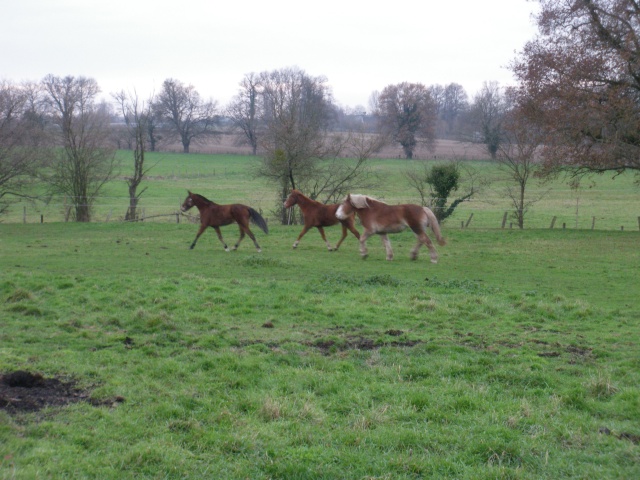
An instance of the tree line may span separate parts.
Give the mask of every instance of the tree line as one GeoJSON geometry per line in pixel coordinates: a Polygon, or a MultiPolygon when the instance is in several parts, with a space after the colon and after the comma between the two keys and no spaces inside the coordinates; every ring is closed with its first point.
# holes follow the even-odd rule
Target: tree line
{"type": "MultiPolygon", "coordinates": [[[[433,85],[405,82],[388,86],[371,94],[369,105],[343,108],[335,104],[326,77],[312,76],[296,67],[247,74],[241,79],[237,93],[229,104],[221,108],[214,99],[204,99],[193,86],[176,79],[166,79],[158,93],[143,100],[134,92],[112,92],[112,102],[99,101],[99,86],[93,78],[49,75],[38,82],[0,82],[0,214],[15,199],[28,194],[35,183],[48,194],[68,197],[70,219],[89,222],[93,203],[105,183],[124,170],[130,198],[126,218],[135,220],[145,175],[153,166],[145,162],[145,152],[160,150],[165,143],[179,141],[187,154],[194,143],[213,141],[225,132],[233,132],[257,155],[256,173],[274,184],[282,201],[294,187],[321,201],[334,201],[354,188],[369,188],[377,182],[366,161],[387,144],[399,145],[408,160],[420,144],[432,149],[437,137],[485,143],[488,155],[501,163],[514,182],[508,193],[520,228],[528,206],[536,200],[526,197],[526,185],[533,177],[568,172],[576,177],[589,172],[640,170],[640,107],[640,8],[635,0],[575,0],[571,2],[537,0],[541,8],[536,20],[540,31],[515,57],[510,66],[518,84],[506,88],[490,80],[470,99],[461,84],[433,85]],[[122,166],[115,163],[116,148],[132,150],[132,163],[122,166]]],[[[461,171],[459,166],[433,166],[408,173],[408,182],[424,199],[434,201],[443,220],[458,203],[476,194],[478,182],[448,205],[444,197],[457,189],[461,171]]],[[[289,218],[283,208],[279,212],[283,223],[289,218]]]]}

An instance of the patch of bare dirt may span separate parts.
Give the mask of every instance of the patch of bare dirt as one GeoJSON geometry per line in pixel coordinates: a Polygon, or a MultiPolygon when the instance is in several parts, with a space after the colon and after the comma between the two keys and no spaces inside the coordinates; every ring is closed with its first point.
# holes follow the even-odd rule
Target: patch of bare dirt
{"type": "Polygon", "coordinates": [[[125,401],[121,396],[113,399],[98,401],[90,397],[90,392],[79,388],[73,380],[65,380],[58,378],[46,378],[42,374],[21,370],[0,375],[0,408],[12,414],[24,412],[34,412],[50,406],[62,406],[73,403],[84,401],[96,406],[105,405],[112,405],[125,401]]]}

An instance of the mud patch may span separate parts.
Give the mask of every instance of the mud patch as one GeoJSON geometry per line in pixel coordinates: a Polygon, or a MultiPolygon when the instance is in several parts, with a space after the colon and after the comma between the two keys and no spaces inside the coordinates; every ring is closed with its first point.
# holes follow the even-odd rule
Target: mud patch
{"type": "Polygon", "coordinates": [[[90,392],[79,388],[74,380],[66,381],[59,378],[47,378],[40,374],[21,370],[0,375],[0,408],[12,414],[38,411],[46,407],[55,406],[61,406],[84,401],[96,406],[106,405],[110,406],[125,400],[121,397],[105,400],[97,400],[90,398],[90,392]]]}
{"type": "Polygon", "coordinates": [[[338,351],[359,350],[372,350],[387,347],[413,347],[422,342],[415,340],[399,341],[381,342],[377,342],[371,339],[362,337],[349,337],[343,341],[325,340],[320,340],[307,343],[307,345],[317,348],[325,355],[338,351]]]}

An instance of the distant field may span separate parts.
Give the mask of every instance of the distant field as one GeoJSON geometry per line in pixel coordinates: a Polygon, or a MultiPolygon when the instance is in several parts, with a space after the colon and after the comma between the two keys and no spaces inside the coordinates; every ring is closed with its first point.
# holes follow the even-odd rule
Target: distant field
{"type": "MultiPolygon", "coordinates": [[[[202,154],[156,153],[148,155],[148,164],[155,164],[143,186],[149,187],[142,197],[141,208],[152,221],[175,222],[175,213],[185,196],[187,188],[204,195],[219,203],[245,203],[261,210],[269,218],[277,201],[275,188],[253,174],[253,168],[260,160],[253,156],[225,154],[202,154]]],[[[525,228],[548,228],[555,215],[556,219],[555,228],[590,229],[595,221],[595,229],[610,230],[638,230],[638,218],[640,214],[640,188],[636,185],[632,173],[614,177],[609,174],[585,179],[578,190],[571,190],[566,179],[559,179],[544,185],[535,180],[531,181],[529,192],[531,196],[543,196],[526,215],[525,228]]],[[[445,228],[457,228],[473,214],[469,228],[501,228],[504,212],[513,210],[504,192],[508,181],[493,162],[467,159],[464,163],[474,169],[478,175],[489,182],[474,199],[459,206],[454,216],[447,221],[445,228]]],[[[371,169],[380,176],[379,186],[364,192],[392,203],[420,201],[417,193],[408,188],[404,173],[408,168],[414,168],[417,161],[375,158],[370,161],[371,169]]],[[[15,205],[9,214],[1,218],[2,222],[23,222],[26,207],[26,222],[39,222],[42,215],[45,222],[58,222],[64,219],[64,198],[52,198],[48,204],[39,201],[15,205]]],[[[116,180],[107,186],[96,204],[94,220],[100,222],[122,219],[127,209],[126,186],[123,180],[116,180]]],[[[119,151],[124,173],[132,153],[125,151],[119,151]]],[[[454,151],[459,151],[462,147],[456,145],[454,151]]],[[[506,227],[513,221],[509,217],[506,227]]]]}

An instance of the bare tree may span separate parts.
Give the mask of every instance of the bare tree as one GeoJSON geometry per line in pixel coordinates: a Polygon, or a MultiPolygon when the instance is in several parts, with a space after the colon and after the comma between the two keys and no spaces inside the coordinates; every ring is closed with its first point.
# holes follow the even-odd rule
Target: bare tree
{"type": "Polygon", "coordinates": [[[292,188],[302,189],[309,197],[327,200],[336,197],[360,180],[367,178],[366,155],[377,148],[378,137],[361,135],[351,131],[344,134],[331,132],[334,116],[331,94],[324,77],[312,77],[296,67],[260,73],[260,78],[264,131],[261,141],[265,154],[257,174],[275,183],[279,190],[278,212],[284,224],[290,220],[282,205],[292,188]],[[354,162],[340,160],[348,152],[357,154],[359,159],[354,162]]]}
{"type": "Polygon", "coordinates": [[[157,96],[153,106],[155,113],[170,127],[167,132],[177,136],[182,144],[184,153],[189,153],[191,142],[195,143],[216,137],[218,133],[216,129],[218,118],[216,111],[217,103],[212,100],[206,101],[202,100],[199,94],[192,85],[185,86],[182,82],[174,79],[168,79],[163,82],[162,90],[157,96]]]}
{"type": "Polygon", "coordinates": [[[544,161],[547,170],[569,170],[578,173],[633,170],[640,171],[640,4],[635,0],[575,0],[571,1],[537,0],[541,7],[537,16],[538,36],[527,44],[511,66],[519,82],[519,95],[526,98],[538,108],[531,110],[529,120],[543,130],[545,135],[544,161]]]}
{"type": "Polygon", "coordinates": [[[443,102],[441,110],[440,117],[445,123],[446,126],[445,135],[449,136],[454,133],[457,123],[462,114],[468,109],[468,101],[467,94],[462,85],[455,83],[450,83],[444,88],[443,97],[443,102]]]}
{"type": "Polygon", "coordinates": [[[58,77],[49,74],[42,82],[46,94],[45,100],[50,118],[54,125],[54,144],[49,153],[51,159],[50,173],[44,177],[54,193],[65,195],[70,202],[75,220],[87,223],[91,218],[91,209],[97,195],[104,185],[115,176],[117,164],[114,150],[108,145],[109,125],[109,114],[105,106],[96,104],[96,97],[99,92],[98,84],[94,79],[83,77],[58,77]]]}
{"type": "Polygon", "coordinates": [[[10,205],[11,200],[24,195],[24,189],[31,182],[36,167],[39,163],[39,151],[37,147],[42,137],[41,124],[35,112],[32,111],[33,91],[29,84],[14,85],[6,81],[0,81],[0,214],[4,213],[10,205]]]}
{"type": "Polygon", "coordinates": [[[261,90],[260,83],[260,77],[254,73],[246,74],[240,84],[240,88],[238,93],[232,100],[226,110],[227,116],[231,119],[233,126],[242,132],[242,139],[251,147],[253,155],[256,155],[259,142],[259,131],[261,112],[260,94],[261,90]]]}
{"type": "Polygon", "coordinates": [[[471,116],[473,124],[479,131],[481,141],[486,144],[488,153],[495,159],[503,138],[503,124],[505,115],[509,108],[506,96],[498,83],[494,81],[484,82],[482,89],[475,95],[471,109],[471,116]]]}
{"type": "Polygon", "coordinates": [[[502,170],[506,173],[508,179],[514,183],[506,187],[505,194],[510,199],[513,209],[513,214],[520,229],[524,228],[524,222],[525,216],[531,206],[543,198],[549,191],[544,191],[534,196],[529,195],[527,189],[529,183],[540,169],[539,152],[542,140],[541,132],[528,122],[526,113],[527,107],[521,106],[510,111],[505,121],[505,128],[503,132],[503,139],[498,150],[497,159],[502,170]]]}
{"type": "Polygon", "coordinates": [[[152,112],[150,106],[151,102],[145,103],[139,99],[136,93],[129,94],[122,91],[113,95],[123,116],[125,122],[127,135],[131,139],[133,155],[133,170],[131,174],[125,178],[128,187],[129,199],[129,206],[125,215],[125,220],[133,220],[137,219],[137,207],[141,196],[148,187],[138,190],[145,176],[153,166],[145,165],[145,154],[147,150],[149,135],[149,127],[148,123],[152,120],[152,112]]]}
{"type": "MultiPolygon", "coordinates": [[[[327,141],[331,119],[331,103],[330,92],[323,77],[311,77],[297,67],[260,73],[260,81],[263,89],[262,100],[264,107],[265,133],[263,139],[265,154],[259,174],[270,179],[279,185],[281,199],[280,204],[286,199],[290,190],[294,188],[301,188],[305,182],[317,175],[317,160],[336,155],[332,144],[327,141]]],[[[286,210],[280,209],[283,223],[287,221],[286,210]]]]}
{"type": "Polygon", "coordinates": [[[386,86],[377,97],[377,109],[375,113],[379,117],[381,131],[393,141],[401,145],[407,159],[413,158],[414,150],[419,142],[432,148],[435,138],[436,105],[428,89],[423,84],[403,82],[399,84],[386,86]]]}
{"type": "Polygon", "coordinates": [[[382,135],[368,133],[365,125],[361,124],[345,132],[332,137],[335,151],[339,155],[316,163],[315,174],[306,181],[304,188],[310,198],[326,203],[336,203],[343,199],[352,189],[367,189],[375,187],[379,182],[379,178],[370,168],[368,161],[373,155],[381,150],[387,143],[382,135]]]}

